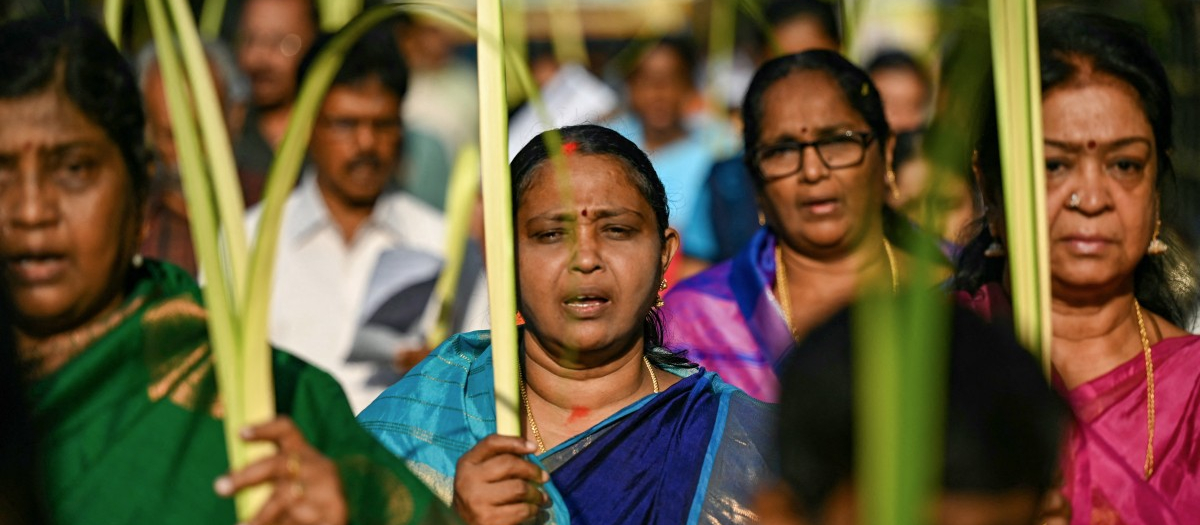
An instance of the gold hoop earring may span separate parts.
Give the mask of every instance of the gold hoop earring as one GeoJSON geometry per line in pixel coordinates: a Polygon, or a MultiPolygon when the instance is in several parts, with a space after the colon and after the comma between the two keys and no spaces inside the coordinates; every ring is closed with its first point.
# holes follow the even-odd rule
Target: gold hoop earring
{"type": "Polygon", "coordinates": [[[1161,220],[1156,218],[1156,224],[1152,239],[1146,250],[1147,255],[1155,256],[1163,254],[1168,251],[1168,245],[1160,239],[1161,225],[1161,220]]]}

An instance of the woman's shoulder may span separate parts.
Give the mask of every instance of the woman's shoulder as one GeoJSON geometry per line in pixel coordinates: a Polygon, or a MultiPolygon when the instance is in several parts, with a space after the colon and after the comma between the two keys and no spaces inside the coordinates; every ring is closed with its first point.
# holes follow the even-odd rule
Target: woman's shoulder
{"type": "Polygon", "coordinates": [[[416,414],[426,410],[443,414],[449,411],[464,413],[478,411],[473,401],[471,387],[479,383],[490,383],[491,346],[489,332],[481,330],[452,336],[435,349],[415,367],[382,393],[358,416],[359,422],[369,427],[376,422],[394,423],[403,420],[409,420],[416,414]],[[425,407],[420,410],[415,409],[416,404],[425,407]],[[480,374],[488,376],[483,379],[480,374]]]}

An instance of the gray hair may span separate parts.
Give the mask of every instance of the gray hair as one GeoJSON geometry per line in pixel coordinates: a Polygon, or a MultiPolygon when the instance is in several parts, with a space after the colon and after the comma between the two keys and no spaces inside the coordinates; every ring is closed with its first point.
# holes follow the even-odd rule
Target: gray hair
{"type": "MultiPolygon", "coordinates": [[[[238,67],[232,53],[226,45],[221,42],[213,40],[204,40],[202,44],[206,56],[216,73],[214,79],[218,92],[223,92],[226,104],[230,106],[245,104],[249,101],[250,93],[250,87],[248,79],[238,67]]],[[[138,53],[135,61],[139,87],[143,90],[150,71],[158,65],[156,46],[151,42],[143,47],[138,53]]],[[[230,107],[225,107],[225,111],[229,111],[230,107]]]]}

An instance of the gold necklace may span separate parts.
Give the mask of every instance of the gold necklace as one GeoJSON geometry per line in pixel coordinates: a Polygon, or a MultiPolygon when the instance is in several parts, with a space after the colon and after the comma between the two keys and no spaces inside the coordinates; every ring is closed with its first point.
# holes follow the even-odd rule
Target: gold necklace
{"type": "MultiPolygon", "coordinates": [[[[793,325],[791,314],[790,294],[786,269],[782,259],[782,250],[780,244],[776,244],[775,251],[776,275],[776,294],[780,304],[786,324],[794,339],[798,339],[798,335],[793,325]]],[[[889,241],[885,238],[883,244],[887,258],[893,294],[897,293],[899,285],[898,277],[893,249],[889,241]]]]}
{"type": "MultiPolygon", "coordinates": [[[[527,393],[526,383],[523,377],[523,370],[519,367],[519,391],[527,416],[527,420],[537,445],[537,454],[541,454],[546,452],[546,448],[538,426],[532,412],[527,393]]],[[[650,363],[647,357],[643,354],[642,359],[643,363],[651,378],[652,382],[653,393],[656,394],[660,393],[660,386],[653,368],[650,363]]]]}
{"type": "Polygon", "coordinates": [[[1146,376],[1147,422],[1147,446],[1144,467],[1144,477],[1148,480],[1152,474],[1154,468],[1153,445],[1155,425],[1155,389],[1152,356],[1140,306],[1135,298],[1134,308],[1138,324],[1139,334],[1145,362],[1146,376]]]}

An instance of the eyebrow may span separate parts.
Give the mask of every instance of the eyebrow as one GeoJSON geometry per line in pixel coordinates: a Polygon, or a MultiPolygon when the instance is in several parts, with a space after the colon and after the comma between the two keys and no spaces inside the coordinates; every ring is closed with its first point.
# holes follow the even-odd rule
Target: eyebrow
{"type": "MultiPolygon", "coordinates": [[[[102,142],[94,140],[81,139],[45,146],[38,146],[36,149],[36,155],[43,157],[50,157],[61,156],[74,149],[85,148],[98,148],[102,146],[102,142]]],[[[20,153],[15,150],[0,150],[0,158],[6,158],[17,157],[20,153]]]]}
{"type": "MultiPolygon", "coordinates": [[[[855,131],[860,127],[855,124],[848,122],[843,122],[831,125],[813,128],[813,133],[818,137],[824,137],[841,132],[848,131],[855,131]]],[[[782,140],[793,141],[799,141],[798,137],[789,131],[774,137],[775,143],[782,140]]]]}
{"type": "MultiPolygon", "coordinates": [[[[600,219],[611,218],[630,214],[638,216],[640,218],[645,218],[642,213],[633,209],[622,207],[616,207],[614,208],[602,208],[589,213],[594,219],[600,219]]],[[[579,214],[573,211],[569,212],[560,212],[556,211],[546,213],[529,218],[525,224],[529,224],[535,221],[543,220],[557,222],[575,222],[579,214]]]]}
{"type": "MultiPolygon", "coordinates": [[[[1151,141],[1144,137],[1126,137],[1106,143],[1097,143],[1098,149],[1112,149],[1138,143],[1143,143],[1150,147],[1151,141]]],[[[1049,139],[1045,139],[1043,144],[1072,152],[1078,152],[1084,150],[1084,143],[1061,141],[1049,139]]]]}

